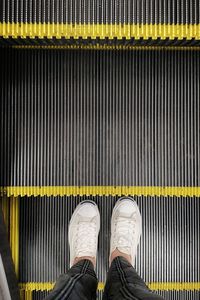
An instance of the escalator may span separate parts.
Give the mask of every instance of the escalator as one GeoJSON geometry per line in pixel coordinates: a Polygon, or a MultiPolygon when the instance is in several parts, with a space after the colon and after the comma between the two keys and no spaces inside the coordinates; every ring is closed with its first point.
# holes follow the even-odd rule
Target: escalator
{"type": "Polygon", "coordinates": [[[52,288],[59,274],[67,270],[69,260],[68,237],[68,223],[75,206],[84,199],[92,199],[98,204],[102,220],[99,242],[97,273],[99,280],[97,297],[101,300],[108,267],[110,228],[110,218],[113,207],[119,197],[129,195],[137,201],[143,218],[143,232],[136,259],[136,269],[151,289],[169,299],[199,300],[200,289],[200,146],[200,4],[196,1],[99,1],[16,1],[1,1],[0,8],[0,125],[0,202],[3,213],[20,292],[21,299],[30,300],[43,299],[52,288]]]}

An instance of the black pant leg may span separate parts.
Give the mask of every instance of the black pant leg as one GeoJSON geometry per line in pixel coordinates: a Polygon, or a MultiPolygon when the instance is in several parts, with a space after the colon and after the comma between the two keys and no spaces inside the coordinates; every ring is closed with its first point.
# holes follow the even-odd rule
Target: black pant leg
{"type": "Polygon", "coordinates": [[[85,300],[96,300],[96,293],[98,281],[92,264],[89,260],[82,260],[76,264],[66,273],[61,275],[58,280],[53,290],[45,299],[46,300],[76,300],[80,299],[85,300]]]}
{"type": "Polygon", "coordinates": [[[137,273],[135,269],[127,260],[122,257],[116,257],[113,261],[109,270],[106,284],[104,293],[103,300],[126,300],[124,299],[131,300],[163,300],[163,297],[154,293],[150,290],[142,279],[137,273]]]}

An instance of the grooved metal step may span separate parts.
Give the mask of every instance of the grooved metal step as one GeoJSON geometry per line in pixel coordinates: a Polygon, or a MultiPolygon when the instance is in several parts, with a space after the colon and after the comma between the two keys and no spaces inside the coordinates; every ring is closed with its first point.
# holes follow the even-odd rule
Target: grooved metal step
{"type": "MultiPolygon", "coordinates": [[[[136,260],[136,268],[139,273],[150,286],[157,283],[157,290],[170,290],[170,282],[175,290],[188,289],[192,289],[192,282],[200,282],[199,271],[200,262],[199,257],[200,238],[199,225],[200,198],[195,198],[183,197],[179,198],[175,197],[145,197],[135,197],[141,211],[143,222],[143,231],[136,260]],[[188,285],[184,287],[184,281],[188,285]]],[[[118,198],[110,196],[106,197],[95,196],[97,197],[34,197],[28,198],[24,197],[19,199],[20,218],[19,237],[19,281],[23,283],[40,282],[55,282],[58,276],[67,270],[69,261],[68,232],[68,224],[72,213],[78,203],[84,199],[92,199],[97,203],[100,210],[101,218],[101,226],[97,264],[97,271],[99,282],[105,282],[108,265],[110,233],[110,222],[112,209],[118,198]]],[[[187,292],[178,294],[178,290],[174,299],[181,299],[182,295],[187,295],[188,299],[196,293],[187,292]]],[[[175,292],[170,291],[166,299],[172,299],[170,294],[174,295],[175,292]]]]}
{"type": "MultiPolygon", "coordinates": [[[[121,187],[149,186],[158,187],[179,187],[180,191],[171,195],[200,195],[200,136],[200,51],[121,51],[15,50],[0,49],[0,73],[1,87],[0,118],[1,122],[0,139],[2,143],[0,155],[0,187],[13,187],[10,194],[21,195],[45,195],[47,186],[75,187],[65,194],[80,194],[79,187],[90,186],[103,186],[121,187]],[[181,187],[198,187],[193,193],[181,192],[181,187]],[[23,188],[17,190],[18,185],[23,188]]],[[[51,190],[50,195],[59,195],[55,188],[51,190]]],[[[108,194],[118,194],[109,190],[108,194]]],[[[91,194],[91,190],[83,192],[91,194]]]]}
{"type": "Polygon", "coordinates": [[[151,287],[163,294],[168,299],[199,299],[200,281],[199,241],[200,191],[200,56],[199,51],[171,51],[166,50],[152,51],[137,50],[133,51],[106,51],[70,50],[6,49],[0,48],[0,192],[5,196],[16,196],[9,199],[10,207],[3,203],[9,225],[12,254],[21,285],[21,294],[25,294],[25,299],[41,299],[46,292],[37,292],[36,285],[44,284],[45,290],[53,284],[59,274],[67,269],[68,260],[67,229],[69,219],[77,203],[86,198],[94,199],[100,208],[102,219],[102,229],[100,237],[100,253],[97,269],[101,288],[105,280],[108,266],[109,242],[109,222],[112,208],[118,197],[125,194],[134,196],[141,210],[143,218],[143,234],[138,251],[136,266],[139,273],[151,287]]]}

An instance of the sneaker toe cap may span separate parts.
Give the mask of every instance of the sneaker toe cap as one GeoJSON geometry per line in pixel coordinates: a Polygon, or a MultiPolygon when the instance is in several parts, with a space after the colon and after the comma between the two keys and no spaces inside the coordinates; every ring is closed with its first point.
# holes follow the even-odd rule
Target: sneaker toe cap
{"type": "Polygon", "coordinates": [[[98,212],[95,205],[88,203],[86,203],[80,207],[79,212],[79,216],[85,217],[92,218],[96,217],[98,214],[98,212]]]}
{"type": "Polygon", "coordinates": [[[136,202],[129,199],[122,199],[124,200],[119,203],[118,209],[117,209],[119,214],[125,216],[130,217],[136,212],[138,212],[138,208],[136,202]]]}

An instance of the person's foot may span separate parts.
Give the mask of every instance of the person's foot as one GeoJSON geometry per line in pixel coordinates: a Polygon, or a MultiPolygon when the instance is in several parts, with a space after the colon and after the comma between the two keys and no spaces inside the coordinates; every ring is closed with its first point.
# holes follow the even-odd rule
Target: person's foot
{"type": "Polygon", "coordinates": [[[83,259],[89,259],[95,266],[97,249],[98,240],[98,236],[100,228],[100,216],[98,208],[96,204],[93,201],[87,200],[80,203],[75,210],[71,218],[69,226],[69,235],[70,257],[70,266],[79,261],[83,259]]]}
{"type": "Polygon", "coordinates": [[[124,197],[119,199],[116,204],[113,210],[111,221],[111,232],[110,255],[110,264],[112,260],[118,256],[122,256],[125,258],[134,266],[135,258],[142,230],[142,221],[140,212],[136,202],[132,198],[124,197]]]}

